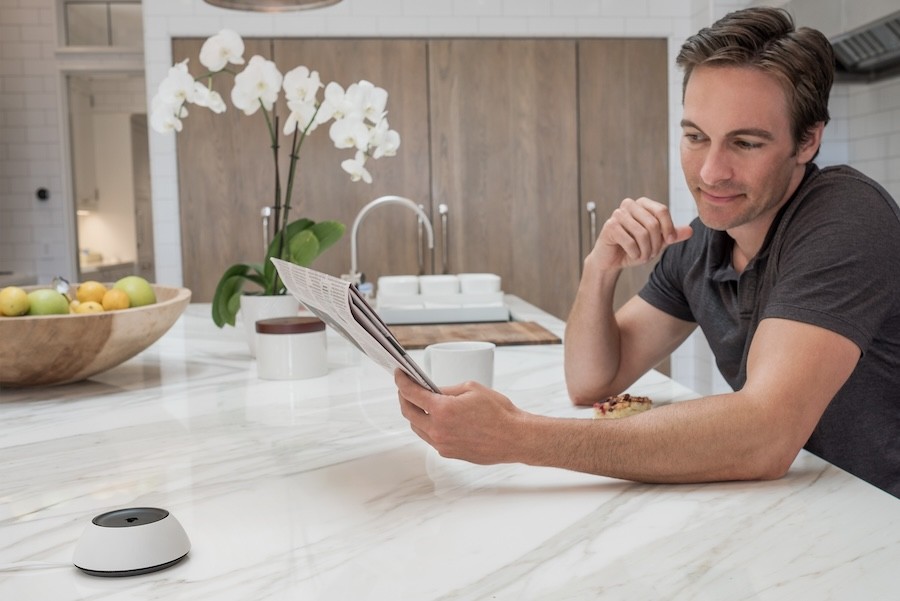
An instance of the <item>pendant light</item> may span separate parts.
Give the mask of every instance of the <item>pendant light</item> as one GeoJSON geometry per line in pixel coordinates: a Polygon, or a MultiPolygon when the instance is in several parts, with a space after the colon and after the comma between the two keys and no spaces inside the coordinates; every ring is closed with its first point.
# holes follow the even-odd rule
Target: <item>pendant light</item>
{"type": "Polygon", "coordinates": [[[227,9],[260,12],[283,12],[319,8],[339,3],[342,0],[205,0],[206,3],[214,6],[227,9]]]}

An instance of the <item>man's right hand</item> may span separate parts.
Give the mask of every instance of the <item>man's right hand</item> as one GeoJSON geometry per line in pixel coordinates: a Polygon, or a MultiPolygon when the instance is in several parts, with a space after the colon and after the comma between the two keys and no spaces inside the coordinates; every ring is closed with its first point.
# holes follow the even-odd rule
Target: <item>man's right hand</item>
{"type": "Polygon", "coordinates": [[[667,246],[690,238],[693,229],[688,225],[676,227],[673,222],[667,206],[645,197],[636,199],[626,198],[605,222],[588,259],[598,269],[605,271],[616,271],[628,267],[644,264],[656,259],[667,246]]]}

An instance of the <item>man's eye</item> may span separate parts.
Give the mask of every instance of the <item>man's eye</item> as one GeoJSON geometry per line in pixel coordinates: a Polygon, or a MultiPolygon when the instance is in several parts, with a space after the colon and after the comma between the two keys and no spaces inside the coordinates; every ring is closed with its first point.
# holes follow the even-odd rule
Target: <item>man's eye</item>
{"type": "Polygon", "coordinates": [[[703,135],[696,133],[685,133],[684,136],[685,139],[690,142],[699,142],[703,140],[703,135]]]}
{"type": "Polygon", "coordinates": [[[739,148],[747,150],[759,148],[763,145],[760,143],[739,140],[735,142],[739,148]]]}

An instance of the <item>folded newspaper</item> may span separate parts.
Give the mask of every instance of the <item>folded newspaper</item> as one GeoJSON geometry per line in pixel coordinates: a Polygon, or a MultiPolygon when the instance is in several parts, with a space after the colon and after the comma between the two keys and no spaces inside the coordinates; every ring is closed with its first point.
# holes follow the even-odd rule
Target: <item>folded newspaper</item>
{"type": "Polygon", "coordinates": [[[360,292],[350,282],[310,269],[275,258],[271,259],[288,291],[311,312],[353,344],[366,355],[391,373],[398,367],[423,387],[438,392],[437,388],[427,375],[408,355],[405,350],[360,292]]]}

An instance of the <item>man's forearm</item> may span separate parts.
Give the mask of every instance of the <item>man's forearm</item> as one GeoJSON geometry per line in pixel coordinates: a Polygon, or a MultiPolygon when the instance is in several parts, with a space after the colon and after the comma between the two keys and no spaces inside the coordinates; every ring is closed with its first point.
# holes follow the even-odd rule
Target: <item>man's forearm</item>
{"type": "Polygon", "coordinates": [[[567,321],[565,335],[565,375],[569,394],[575,404],[591,404],[601,397],[617,393],[609,388],[616,376],[620,361],[620,334],[613,310],[614,294],[620,271],[601,271],[592,267],[589,259],[585,261],[583,274],[572,310],[567,321]]]}
{"type": "Polygon", "coordinates": [[[784,446],[784,437],[777,436],[777,428],[769,428],[754,403],[736,399],[707,397],[701,399],[660,407],[636,416],[615,420],[567,419],[533,415],[526,416],[526,425],[517,432],[517,460],[527,464],[554,467],[643,482],[674,483],[778,478],[786,471],[800,446],[784,446]]]}

